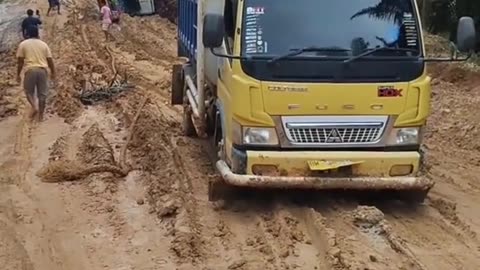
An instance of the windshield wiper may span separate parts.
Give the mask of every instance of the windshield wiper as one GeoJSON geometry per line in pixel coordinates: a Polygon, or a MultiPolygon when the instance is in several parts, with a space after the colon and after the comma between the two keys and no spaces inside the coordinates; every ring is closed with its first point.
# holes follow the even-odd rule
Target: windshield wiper
{"type": "Polygon", "coordinates": [[[349,49],[337,47],[323,47],[309,46],[311,47],[297,48],[291,49],[291,52],[288,53],[283,55],[277,56],[269,60],[268,63],[274,63],[281,60],[294,56],[299,55],[305,52],[343,52],[352,51],[349,49]]]}
{"type": "Polygon", "coordinates": [[[415,49],[406,48],[402,48],[384,47],[379,47],[372,49],[368,49],[364,52],[358,55],[352,57],[348,59],[344,60],[344,63],[349,63],[356,60],[372,54],[379,51],[389,51],[402,52],[400,51],[409,52],[413,52],[418,54],[420,52],[419,51],[415,49]]]}

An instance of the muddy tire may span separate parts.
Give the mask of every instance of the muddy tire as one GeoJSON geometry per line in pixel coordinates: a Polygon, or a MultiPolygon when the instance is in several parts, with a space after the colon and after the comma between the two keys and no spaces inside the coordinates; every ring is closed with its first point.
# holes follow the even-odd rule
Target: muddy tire
{"type": "Polygon", "coordinates": [[[184,111],[183,116],[182,127],[183,135],[189,137],[196,137],[197,135],[196,129],[195,129],[192,117],[192,113],[188,107],[189,106],[184,106],[184,111]]]}
{"type": "Polygon", "coordinates": [[[406,203],[411,204],[423,204],[428,195],[429,190],[409,190],[407,191],[397,191],[396,197],[400,200],[406,203]]]}
{"type": "Polygon", "coordinates": [[[180,41],[178,39],[177,44],[177,56],[180,57],[187,57],[187,56],[184,52],[181,45],[180,41]]]}
{"type": "Polygon", "coordinates": [[[183,66],[181,65],[173,65],[172,72],[172,76],[171,97],[171,105],[181,105],[183,102],[184,88],[185,80],[184,82],[183,70],[183,66]]]}
{"type": "Polygon", "coordinates": [[[211,202],[215,202],[221,200],[226,200],[231,199],[233,194],[233,187],[227,184],[224,180],[220,178],[216,178],[216,179],[210,181],[208,187],[208,200],[211,202]]]}

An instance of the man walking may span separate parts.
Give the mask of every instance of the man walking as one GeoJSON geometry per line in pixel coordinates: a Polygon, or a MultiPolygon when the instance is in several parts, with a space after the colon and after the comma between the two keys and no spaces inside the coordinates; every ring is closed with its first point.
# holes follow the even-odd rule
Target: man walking
{"type": "Polygon", "coordinates": [[[49,12],[55,7],[57,7],[57,11],[58,15],[61,15],[60,10],[60,0],[48,0],[49,4],[49,7],[47,11],[47,16],[49,16],[49,12]]]}
{"type": "Polygon", "coordinates": [[[50,48],[46,43],[39,39],[38,27],[29,26],[26,31],[29,38],[21,42],[18,48],[17,53],[18,64],[17,73],[17,81],[21,83],[21,72],[24,67],[26,71],[24,77],[23,85],[28,101],[32,107],[32,110],[30,116],[32,119],[36,117],[39,122],[43,121],[43,117],[46,105],[46,99],[48,91],[48,75],[47,68],[50,68],[52,79],[55,80],[55,69],[50,48]]]}
{"type": "Polygon", "coordinates": [[[21,27],[22,29],[22,34],[25,40],[26,39],[28,38],[26,29],[31,26],[37,27],[42,24],[41,20],[40,19],[33,16],[34,13],[32,9],[28,9],[27,12],[28,17],[23,20],[22,23],[21,27]]]}

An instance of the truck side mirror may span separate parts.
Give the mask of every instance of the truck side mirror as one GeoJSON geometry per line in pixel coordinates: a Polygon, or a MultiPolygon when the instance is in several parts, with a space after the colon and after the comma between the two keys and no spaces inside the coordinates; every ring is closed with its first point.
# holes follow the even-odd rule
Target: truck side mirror
{"type": "Polygon", "coordinates": [[[470,52],[475,49],[476,41],[476,33],[474,21],[471,17],[465,17],[460,17],[457,27],[456,42],[456,46],[459,51],[463,53],[470,52]]]}
{"type": "Polygon", "coordinates": [[[204,18],[203,25],[203,34],[202,32],[203,39],[203,43],[204,47],[213,49],[221,46],[223,42],[223,39],[225,35],[225,31],[224,20],[223,16],[218,14],[206,14],[204,18]]]}

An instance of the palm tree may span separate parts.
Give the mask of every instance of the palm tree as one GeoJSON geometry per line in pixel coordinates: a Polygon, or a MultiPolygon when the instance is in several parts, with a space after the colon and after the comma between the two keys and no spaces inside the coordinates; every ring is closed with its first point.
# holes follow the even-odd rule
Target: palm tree
{"type": "Polygon", "coordinates": [[[383,20],[391,20],[393,19],[395,23],[399,24],[402,22],[405,12],[413,10],[410,0],[381,0],[377,5],[363,9],[354,14],[350,19],[352,20],[357,17],[365,15],[375,18],[383,20]]]}

